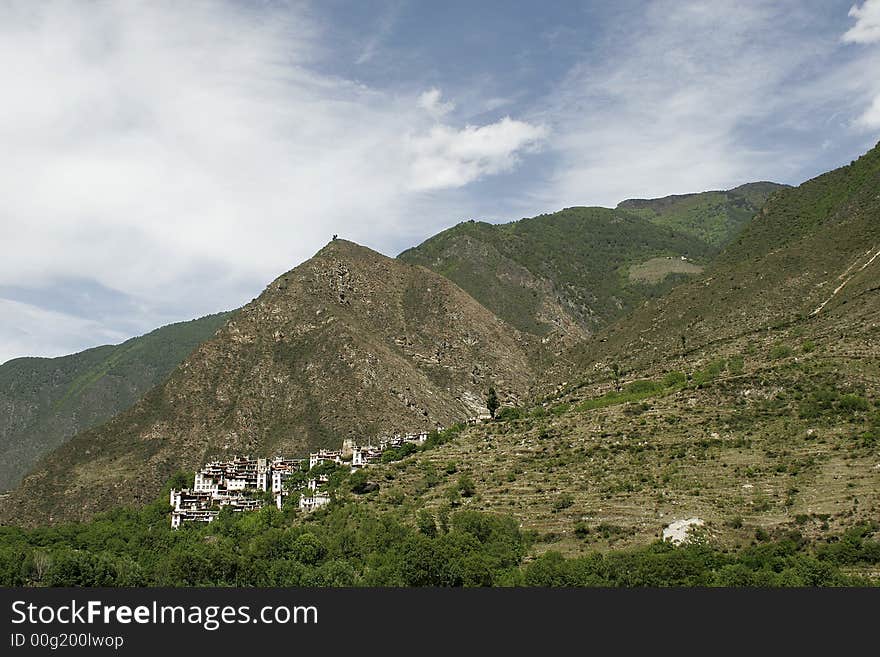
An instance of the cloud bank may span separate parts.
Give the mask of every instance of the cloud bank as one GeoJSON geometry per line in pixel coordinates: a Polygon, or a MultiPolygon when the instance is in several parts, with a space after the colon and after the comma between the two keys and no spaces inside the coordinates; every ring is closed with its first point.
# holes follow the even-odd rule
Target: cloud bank
{"type": "MultiPolygon", "coordinates": [[[[861,6],[855,5],[849,10],[849,16],[856,19],[856,23],[843,35],[842,40],[847,43],[864,45],[880,43],[880,0],[866,0],[861,6]]],[[[870,105],[854,122],[854,126],[865,131],[872,131],[880,129],[880,78],[875,69],[874,80],[876,88],[876,93],[870,105]]]]}

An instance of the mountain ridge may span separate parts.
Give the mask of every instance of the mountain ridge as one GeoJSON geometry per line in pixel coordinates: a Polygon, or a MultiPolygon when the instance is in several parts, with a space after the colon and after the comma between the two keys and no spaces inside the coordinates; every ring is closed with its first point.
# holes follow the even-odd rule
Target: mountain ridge
{"type": "Polygon", "coordinates": [[[629,312],[647,298],[661,296],[707,264],[759,209],[768,197],[787,186],[759,181],[721,192],[705,192],[661,198],[624,201],[614,209],[578,206],[502,224],[471,221],[459,223],[402,252],[397,258],[429,268],[450,278],[490,310],[523,331],[537,335],[558,354],[629,312]]]}

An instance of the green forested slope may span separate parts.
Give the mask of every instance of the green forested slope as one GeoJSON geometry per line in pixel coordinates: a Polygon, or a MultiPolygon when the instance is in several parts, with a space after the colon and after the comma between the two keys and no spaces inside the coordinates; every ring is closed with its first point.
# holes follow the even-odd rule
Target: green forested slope
{"type": "Polygon", "coordinates": [[[569,345],[624,315],[647,298],[658,297],[699,270],[743,228],[770,195],[786,186],[770,183],[751,183],[729,191],[709,192],[653,199],[635,199],[622,202],[616,210],[596,207],[576,207],[500,225],[471,221],[461,223],[400,254],[400,259],[429,268],[451,279],[493,312],[521,330],[569,345]]]}
{"type": "Polygon", "coordinates": [[[697,237],[717,247],[722,247],[732,240],[763,206],[772,194],[788,187],[772,182],[757,182],[746,184],[730,190],[671,196],[657,199],[630,199],[622,202],[616,207],[639,215],[658,225],[665,226],[697,237]]]}
{"type": "Polygon", "coordinates": [[[629,280],[629,267],[656,257],[686,257],[700,263],[707,261],[715,251],[713,247],[697,238],[650,222],[626,212],[601,208],[576,207],[507,224],[495,225],[482,222],[466,222],[442,232],[416,247],[400,254],[400,259],[432,269],[452,280],[492,311],[521,330],[541,336],[555,333],[572,334],[581,337],[605,325],[636,305],[647,296],[661,293],[668,287],[663,285],[649,286],[629,280]]]}
{"type": "Polygon", "coordinates": [[[18,358],[0,365],[0,491],[14,487],[38,459],[80,431],[93,427],[128,408],[148,390],[160,382],[197,346],[212,335],[229,317],[230,313],[220,313],[187,322],[172,324],[114,346],[102,346],[59,358],[18,358]]]}

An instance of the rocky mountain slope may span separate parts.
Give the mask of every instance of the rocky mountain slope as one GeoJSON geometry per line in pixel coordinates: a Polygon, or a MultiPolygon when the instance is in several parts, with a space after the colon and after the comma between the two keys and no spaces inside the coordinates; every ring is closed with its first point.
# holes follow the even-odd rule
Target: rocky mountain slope
{"type": "Polygon", "coordinates": [[[365,496],[362,502],[424,519],[428,513],[440,522],[456,507],[511,514],[538,538],[537,550],[575,554],[650,543],[672,522],[699,518],[701,539],[728,547],[742,547],[769,539],[834,541],[834,536],[858,524],[875,533],[880,506],[880,153],[879,146],[851,164],[774,195],[764,209],[700,277],[645,305],[577,348],[566,366],[546,374],[551,394],[524,406],[502,409],[500,421],[464,428],[455,440],[374,473],[384,489],[365,496]]]}
{"type": "Polygon", "coordinates": [[[212,335],[228,319],[229,313],[221,313],[170,325],[117,345],[102,346],[59,358],[18,358],[0,365],[0,491],[15,487],[24,475],[41,457],[79,432],[95,426],[130,407],[148,390],[159,383],[197,346],[212,335]]]}
{"type": "Polygon", "coordinates": [[[170,475],[181,469],[191,470],[213,457],[238,453],[302,455],[317,447],[338,447],[343,438],[369,439],[386,432],[435,428],[481,412],[487,388],[493,385],[508,404],[526,395],[533,375],[529,354],[535,341],[504,323],[452,283],[429,270],[389,258],[349,242],[336,239],[308,261],[280,277],[181,363],[164,384],[152,390],[134,407],[98,428],[80,434],[47,457],[2,504],[0,519],[29,522],[87,517],[99,509],[151,500],[170,475]]]}

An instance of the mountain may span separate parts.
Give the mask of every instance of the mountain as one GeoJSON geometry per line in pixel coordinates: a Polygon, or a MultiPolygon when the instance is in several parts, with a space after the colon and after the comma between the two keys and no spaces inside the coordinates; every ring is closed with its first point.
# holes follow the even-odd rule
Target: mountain
{"type": "Polygon", "coordinates": [[[389,258],[344,240],[334,240],[310,260],[278,278],[181,363],[163,384],[153,389],[132,408],[99,427],[80,434],[46,457],[4,503],[0,517],[25,522],[88,517],[100,509],[152,500],[170,475],[182,469],[191,470],[213,457],[241,453],[298,456],[320,447],[338,447],[345,437],[362,442],[383,433],[434,428],[438,424],[446,425],[481,412],[488,387],[493,386],[508,404],[525,397],[534,374],[529,355],[535,340],[509,326],[448,280],[428,270],[389,258]]]}
{"type": "Polygon", "coordinates": [[[653,223],[692,235],[714,246],[723,247],[732,240],[763,206],[771,195],[790,186],[769,182],[754,182],[728,190],[669,196],[656,199],[629,199],[618,204],[617,208],[644,217],[653,223]]]}
{"type": "Polygon", "coordinates": [[[211,336],[231,314],[220,313],[187,322],[172,324],[114,346],[102,346],[59,358],[18,358],[0,365],[0,491],[15,487],[27,471],[44,455],[77,433],[95,426],[128,408],[148,390],[159,383],[199,344],[211,336]]]}
{"type": "Polygon", "coordinates": [[[773,183],[752,183],[727,191],[701,193],[648,200],[624,200],[616,210],[583,206],[500,225],[471,221],[461,223],[398,255],[401,260],[429,268],[448,277],[500,317],[519,329],[544,338],[545,344],[570,346],[637,307],[644,299],[659,296],[690,276],[697,274],[760,208],[769,195],[786,187],[773,183]]]}
{"type": "MultiPolygon", "coordinates": [[[[851,164],[773,195],[765,207],[699,277],[647,302],[571,351],[569,360],[543,374],[549,394],[524,405],[502,409],[499,420],[465,428],[451,442],[370,474],[385,487],[362,498],[362,503],[389,513],[400,513],[399,499],[407,500],[404,512],[421,521],[430,516],[441,522],[456,508],[512,515],[535,539],[534,552],[597,556],[595,552],[650,544],[673,522],[699,519],[701,540],[733,551],[774,539],[794,545],[813,545],[852,549],[860,535],[877,537],[880,509],[880,145],[851,164]]],[[[877,563],[851,553],[849,567],[877,577],[877,563]]]]}
{"type": "Polygon", "coordinates": [[[880,403],[880,368],[876,344],[880,322],[880,152],[876,148],[852,164],[792,188],[774,192],[761,212],[719,252],[705,242],[621,210],[571,209],[542,224],[541,218],[499,227],[473,223],[439,235],[427,262],[438,269],[461,249],[473,270],[487,253],[506,266],[486,304],[506,289],[515,271],[552,285],[551,301],[588,337],[543,372],[534,348],[560,328],[516,329],[438,273],[338,240],[271,285],[132,409],[56,449],[3,503],[0,520],[31,523],[92,516],[98,510],[153,500],[163,481],[180,469],[191,471],[213,456],[245,452],[298,454],[351,437],[362,441],[380,432],[445,425],[479,411],[487,386],[496,385],[504,402],[498,420],[451,430],[441,442],[396,463],[376,465],[367,475],[377,485],[361,495],[342,487],[338,505],[359,505],[443,532],[452,511],[463,509],[510,515],[529,534],[533,555],[556,551],[571,555],[650,543],[672,522],[696,517],[704,521],[704,539],[737,550],[770,536],[799,545],[802,540],[830,541],[855,525],[865,526],[880,513],[880,403]],[[626,262],[639,229],[672,245],[705,249],[705,269],[656,299],[645,295],[605,315],[606,326],[586,329],[558,290],[566,276],[601,277],[584,260],[598,241],[574,238],[597,226],[616,260],[614,286],[639,263],[626,262]],[[530,387],[538,376],[547,387],[530,387]]]}
{"type": "Polygon", "coordinates": [[[697,238],[655,225],[630,213],[603,208],[575,207],[551,214],[499,225],[482,222],[463,222],[400,254],[400,260],[427,267],[449,278],[499,316],[523,331],[565,344],[579,340],[622,314],[651,293],[660,293],[666,286],[634,277],[629,266],[669,262],[666,273],[677,273],[682,256],[695,262],[687,268],[696,271],[714,254],[714,249],[697,238]]]}

